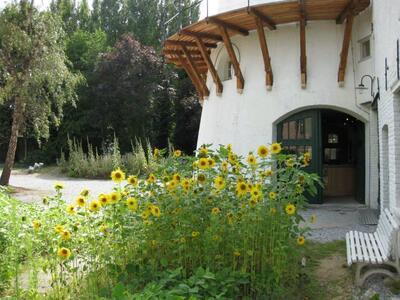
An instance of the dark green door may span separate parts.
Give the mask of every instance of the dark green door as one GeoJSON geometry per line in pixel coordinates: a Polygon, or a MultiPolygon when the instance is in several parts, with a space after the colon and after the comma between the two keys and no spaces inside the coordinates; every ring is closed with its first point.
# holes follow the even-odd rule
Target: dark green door
{"type": "MultiPolygon", "coordinates": [[[[307,110],[291,116],[279,123],[277,127],[277,137],[283,148],[286,153],[296,154],[300,155],[306,152],[311,153],[311,164],[305,169],[309,172],[318,174],[320,176],[322,175],[321,138],[321,115],[319,110],[307,110]]],[[[313,197],[309,196],[309,202],[315,204],[323,202],[322,195],[322,188],[318,187],[318,191],[317,195],[313,197]]]]}

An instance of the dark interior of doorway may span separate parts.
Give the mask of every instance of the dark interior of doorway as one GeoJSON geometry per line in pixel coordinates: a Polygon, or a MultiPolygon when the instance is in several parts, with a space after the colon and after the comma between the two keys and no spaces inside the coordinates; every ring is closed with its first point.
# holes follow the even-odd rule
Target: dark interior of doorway
{"type": "Polygon", "coordinates": [[[321,110],[321,127],[322,173],[323,180],[325,187],[323,191],[323,203],[330,203],[336,202],[340,203],[351,203],[356,201],[360,203],[365,203],[365,149],[364,124],[355,118],[347,114],[332,110],[321,110]]]}

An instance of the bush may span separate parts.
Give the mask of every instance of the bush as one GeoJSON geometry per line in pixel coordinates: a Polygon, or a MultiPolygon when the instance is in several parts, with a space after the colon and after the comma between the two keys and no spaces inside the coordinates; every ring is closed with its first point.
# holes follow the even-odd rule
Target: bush
{"type": "Polygon", "coordinates": [[[151,148],[148,141],[146,147],[139,141],[132,145],[132,152],[121,155],[119,148],[118,140],[114,137],[113,142],[107,147],[103,147],[102,154],[99,154],[98,150],[93,148],[93,147],[88,140],[86,146],[85,150],[81,142],[79,142],[74,139],[68,139],[68,159],[66,159],[66,155],[62,151],[58,164],[61,169],[61,171],[68,174],[68,176],[82,178],[109,178],[110,173],[116,168],[119,167],[130,174],[141,175],[148,174],[154,167],[149,158],[145,150],[151,148]]]}
{"type": "MultiPolygon", "coordinates": [[[[134,176],[126,177],[124,172],[119,169],[112,171],[112,178],[117,183],[113,191],[100,195],[95,201],[86,189],[77,198],[75,204],[69,205],[62,200],[62,185],[56,185],[57,195],[45,199],[46,207],[39,207],[30,214],[21,230],[33,255],[46,258],[46,262],[42,267],[52,274],[53,297],[59,299],[69,296],[82,298],[111,297],[119,299],[183,299],[188,297],[209,298],[261,298],[267,296],[272,299],[293,298],[302,283],[300,274],[301,250],[305,241],[306,229],[299,225],[303,220],[298,211],[304,209],[306,203],[305,192],[315,193],[317,177],[302,170],[308,163],[310,158],[308,153],[298,157],[280,153],[280,144],[274,144],[269,148],[263,146],[258,149],[258,156],[250,153],[246,160],[236,155],[230,147],[221,147],[215,151],[205,148],[199,150],[197,157],[182,156],[179,150],[174,151],[171,157],[163,158],[165,152],[157,150],[148,156],[159,167],[143,181],[134,176]]],[[[13,224],[5,222],[5,233],[13,224]]],[[[20,249],[26,249],[25,242],[20,240],[20,249]]]]}

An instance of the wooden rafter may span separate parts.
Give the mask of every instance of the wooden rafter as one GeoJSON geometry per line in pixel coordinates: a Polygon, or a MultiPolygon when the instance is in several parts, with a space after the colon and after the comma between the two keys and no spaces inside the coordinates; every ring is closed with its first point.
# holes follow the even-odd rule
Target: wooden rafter
{"type": "MultiPolygon", "coordinates": [[[[182,54],[184,53],[180,50],[168,50],[164,49],[163,52],[164,55],[177,55],[182,54]]],[[[201,57],[201,52],[197,50],[188,50],[189,52],[192,56],[193,57],[197,56],[201,57]]],[[[208,50],[207,50],[209,54],[212,51],[208,50]]]]}
{"type": "Polygon", "coordinates": [[[179,66],[183,68],[185,70],[192,82],[195,87],[198,94],[200,100],[203,100],[204,96],[201,87],[198,82],[197,79],[188,65],[184,58],[180,55],[179,54],[179,59],[180,63],[179,66]]]}
{"type": "Polygon", "coordinates": [[[199,38],[195,38],[196,44],[197,44],[199,49],[202,54],[204,60],[212,76],[213,80],[216,85],[216,91],[217,95],[221,95],[223,91],[223,86],[218,74],[218,73],[215,68],[210,57],[209,53],[208,53],[203,41],[199,38]]]}
{"type": "Polygon", "coordinates": [[[224,26],[219,26],[220,33],[223,38],[224,44],[228,53],[229,57],[234,69],[235,75],[237,79],[237,89],[239,93],[242,93],[244,88],[244,80],[240,67],[240,65],[237,58],[233,47],[229,36],[227,30],[224,26]]]}
{"type": "Polygon", "coordinates": [[[265,35],[265,33],[262,20],[257,16],[255,16],[255,20],[257,28],[257,32],[262,53],[264,63],[264,67],[266,75],[266,85],[268,90],[272,90],[273,80],[273,75],[269,53],[265,35]]]}
{"type": "MultiPolygon", "coordinates": [[[[260,12],[255,8],[251,7],[248,12],[256,18],[262,21],[263,24],[270,30],[274,30],[276,29],[276,25],[275,24],[269,17],[264,14],[260,12]]],[[[257,26],[258,28],[258,25],[257,26]]]]}
{"type": "Polygon", "coordinates": [[[359,0],[350,0],[350,2],[348,4],[339,15],[336,20],[337,25],[338,24],[342,24],[349,15],[354,15],[355,8],[357,7],[359,0]]]}
{"type": "MultiPolygon", "coordinates": [[[[169,40],[165,40],[164,43],[166,45],[178,46],[182,46],[182,45],[186,47],[197,47],[196,43],[187,41],[169,40]]],[[[205,46],[209,48],[216,48],[217,46],[217,44],[213,43],[205,43],[205,46]]]]}
{"type": "MultiPolygon", "coordinates": [[[[178,56],[173,55],[175,56],[170,56],[166,57],[166,58],[168,62],[172,62],[176,61],[179,62],[179,60],[178,56]]],[[[198,56],[193,56],[192,54],[192,60],[195,62],[200,62],[204,63],[204,62],[203,58],[198,56]]]]}
{"type": "Polygon", "coordinates": [[[338,81],[340,87],[344,86],[344,82],[347,63],[348,54],[349,46],[350,46],[352,29],[354,16],[355,15],[351,14],[347,16],[347,18],[344,33],[342,48],[342,50],[340,56],[340,61],[338,73],[338,81]]]}
{"type": "Polygon", "coordinates": [[[223,21],[215,17],[208,17],[206,20],[207,23],[211,23],[219,26],[220,27],[224,27],[224,28],[234,32],[240,34],[244,36],[248,36],[249,35],[249,31],[246,29],[240,26],[223,21]]]}
{"type": "Polygon", "coordinates": [[[210,33],[202,32],[194,32],[186,29],[182,29],[179,34],[184,35],[190,36],[196,38],[207,39],[216,41],[220,42],[222,41],[222,37],[219,35],[210,33]]]}
{"type": "Polygon", "coordinates": [[[189,68],[194,75],[194,76],[198,83],[201,88],[203,96],[206,97],[210,96],[209,95],[209,91],[206,84],[204,79],[201,77],[200,73],[197,69],[195,64],[192,59],[191,55],[188,51],[185,45],[181,45],[181,48],[185,56],[186,56],[187,64],[189,68]]]}
{"type": "Polygon", "coordinates": [[[306,24],[306,19],[304,7],[304,0],[299,0],[300,12],[300,60],[301,82],[301,86],[303,89],[306,88],[307,80],[307,66],[306,47],[306,32],[305,28],[306,24]]]}

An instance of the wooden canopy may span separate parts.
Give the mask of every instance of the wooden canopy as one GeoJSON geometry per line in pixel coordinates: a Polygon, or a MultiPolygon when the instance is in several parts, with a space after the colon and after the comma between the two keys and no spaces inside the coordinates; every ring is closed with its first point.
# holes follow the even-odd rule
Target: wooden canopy
{"type": "Polygon", "coordinates": [[[276,25],[290,23],[300,23],[300,45],[301,55],[299,63],[299,69],[301,73],[301,86],[305,89],[307,80],[306,61],[306,40],[305,27],[308,20],[335,20],[339,24],[346,22],[340,62],[338,69],[338,78],[339,86],[343,85],[354,16],[369,6],[371,0],[288,0],[277,2],[251,6],[209,17],[186,27],[165,40],[163,52],[167,61],[174,64],[178,67],[186,70],[196,88],[200,98],[206,97],[210,94],[205,82],[207,73],[209,70],[216,87],[217,94],[222,94],[223,86],[221,81],[210,57],[210,49],[215,48],[219,42],[224,43],[234,70],[237,81],[238,92],[242,92],[244,85],[244,80],[239,63],[231,43],[231,37],[237,35],[247,36],[249,31],[256,30],[259,40],[264,63],[266,77],[265,81],[268,89],[272,88],[273,82],[273,75],[264,28],[275,31],[276,25]]]}

